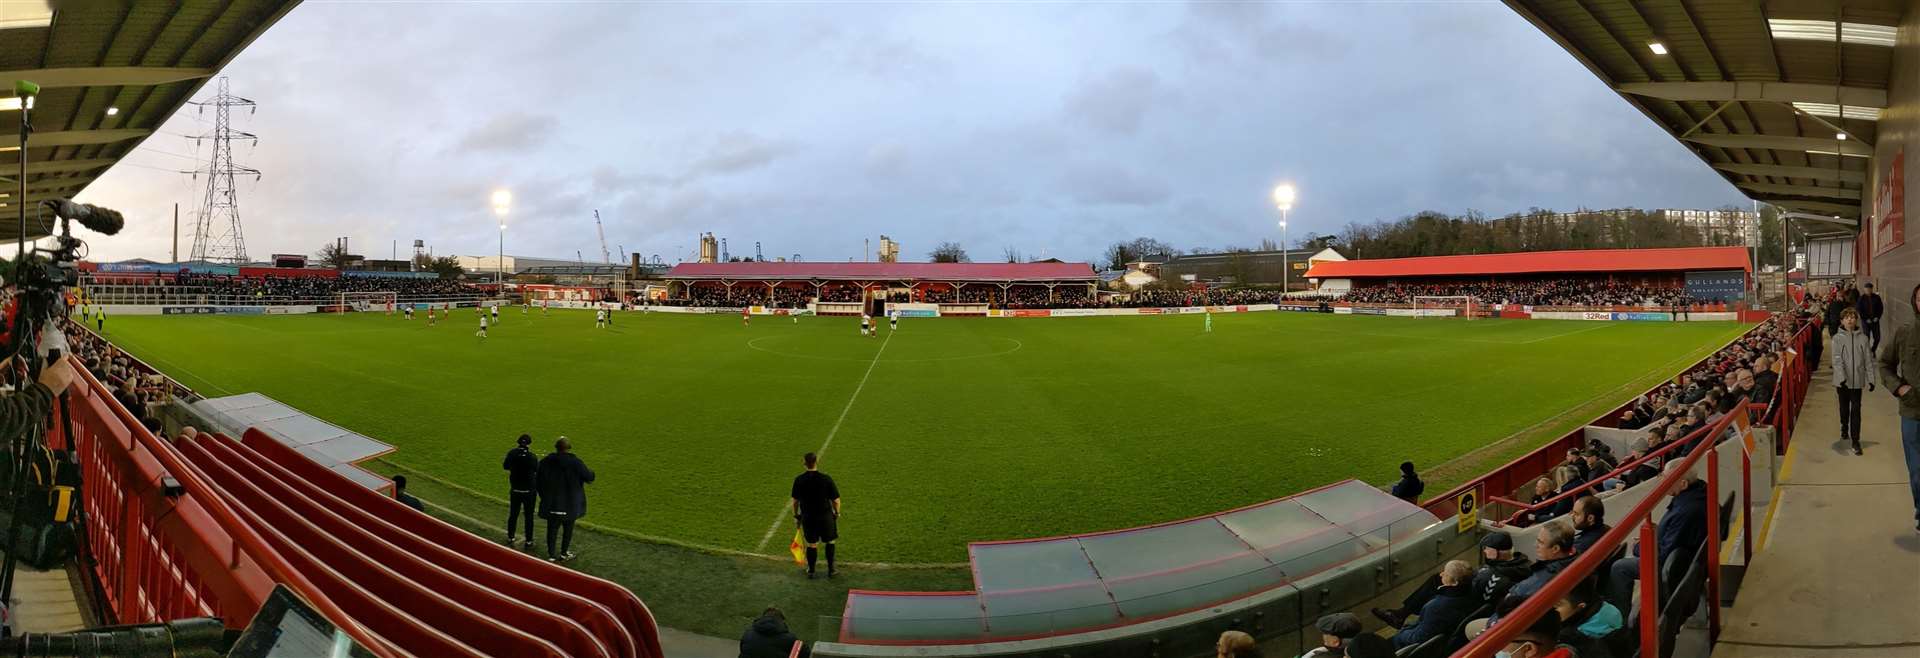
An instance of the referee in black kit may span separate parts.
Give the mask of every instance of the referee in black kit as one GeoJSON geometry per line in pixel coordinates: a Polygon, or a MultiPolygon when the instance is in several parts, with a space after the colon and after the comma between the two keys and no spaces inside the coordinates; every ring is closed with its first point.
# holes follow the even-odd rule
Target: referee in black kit
{"type": "Polygon", "coordinates": [[[818,455],[808,452],[802,459],[807,470],[795,478],[791,489],[792,507],[806,543],[807,578],[815,578],[819,544],[824,543],[829,578],[835,577],[835,541],[837,537],[837,522],[840,512],[840,495],[832,478],[818,470],[818,455]]]}

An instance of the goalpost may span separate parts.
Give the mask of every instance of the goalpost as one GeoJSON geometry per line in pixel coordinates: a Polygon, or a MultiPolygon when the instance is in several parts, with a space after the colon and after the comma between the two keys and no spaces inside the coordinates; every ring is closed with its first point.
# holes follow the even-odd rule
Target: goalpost
{"type": "Polygon", "coordinates": [[[338,294],[339,301],[337,307],[340,313],[351,311],[365,312],[370,311],[383,311],[390,315],[395,312],[397,304],[397,292],[344,292],[338,294]]]}
{"type": "Polygon", "coordinates": [[[1447,317],[1452,316],[1463,317],[1469,320],[1474,319],[1472,297],[1460,295],[1458,296],[1414,296],[1413,301],[1413,308],[1415,317],[1447,317]],[[1452,314],[1437,312],[1442,309],[1453,309],[1456,313],[1452,314]]]}

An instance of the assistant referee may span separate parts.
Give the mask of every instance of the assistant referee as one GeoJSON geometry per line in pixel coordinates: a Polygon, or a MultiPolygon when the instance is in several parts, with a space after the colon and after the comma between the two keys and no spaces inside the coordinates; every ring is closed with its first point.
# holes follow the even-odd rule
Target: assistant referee
{"type": "Polygon", "coordinates": [[[835,541],[837,537],[837,522],[840,512],[840,495],[832,478],[818,470],[818,455],[810,452],[804,455],[803,460],[806,470],[794,479],[791,492],[792,507],[806,544],[807,577],[812,580],[815,576],[819,544],[824,543],[829,579],[837,574],[835,567],[835,541]]]}

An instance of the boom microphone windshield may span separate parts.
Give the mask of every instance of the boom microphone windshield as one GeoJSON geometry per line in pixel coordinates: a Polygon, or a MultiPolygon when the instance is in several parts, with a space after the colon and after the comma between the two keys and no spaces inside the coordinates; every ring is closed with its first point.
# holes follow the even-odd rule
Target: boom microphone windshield
{"type": "Polygon", "coordinates": [[[91,204],[76,203],[68,199],[57,199],[42,202],[60,217],[80,222],[84,227],[105,235],[114,235],[124,227],[124,218],[120,212],[91,204]]]}

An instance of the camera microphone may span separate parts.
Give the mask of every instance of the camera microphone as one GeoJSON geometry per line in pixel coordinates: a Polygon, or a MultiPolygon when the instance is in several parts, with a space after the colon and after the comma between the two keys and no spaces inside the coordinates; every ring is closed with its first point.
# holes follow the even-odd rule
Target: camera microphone
{"type": "Polygon", "coordinates": [[[69,199],[55,199],[42,202],[46,206],[51,208],[56,216],[80,222],[82,226],[105,235],[116,235],[124,227],[124,218],[120,212],[108,208],[87,204],[74,202],[69,199]]]}

